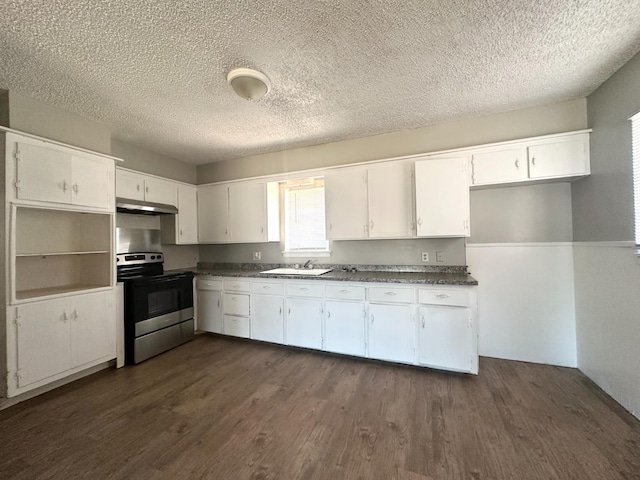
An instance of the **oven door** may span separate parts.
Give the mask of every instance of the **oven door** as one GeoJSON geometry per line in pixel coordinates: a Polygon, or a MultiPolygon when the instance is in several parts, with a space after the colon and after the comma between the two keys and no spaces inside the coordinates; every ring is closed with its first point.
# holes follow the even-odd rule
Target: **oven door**
{"type": "Polygon", "coordinates": [[[125,295],[126,315],[126,322],[131,325],[184,310],[193,309],[193,273],[187,273],[183,274],[169,275],[140,278],[126,282],[125,295]]]}
{"type": "Polygon", "coordinates": [[[129,364],[137,363],[169,349],[193,338],[193,273],[166,275],[132,279],[125,282],[125,361],[129,364]]]}

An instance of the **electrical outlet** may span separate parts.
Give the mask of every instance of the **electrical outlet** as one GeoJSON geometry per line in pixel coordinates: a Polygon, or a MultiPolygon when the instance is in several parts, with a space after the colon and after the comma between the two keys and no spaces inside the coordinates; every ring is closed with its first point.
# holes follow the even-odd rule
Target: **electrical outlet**
{"type": "Polygon", "coordinates": [[[424,262],[428,262],[429,260],[429,253],[427,252],[422,252],[421,255],[421,261],[424,262]]]}
{"type": "Polygon", "coordinates": [[[436,251],[436,262],[443,262],[443,251],[436,251]]]}
{"type": "Polygon", "coordinates": [[[253,260],[261,260],[261,253],[260,251],[257,251],[253,252],[253,260]]]}

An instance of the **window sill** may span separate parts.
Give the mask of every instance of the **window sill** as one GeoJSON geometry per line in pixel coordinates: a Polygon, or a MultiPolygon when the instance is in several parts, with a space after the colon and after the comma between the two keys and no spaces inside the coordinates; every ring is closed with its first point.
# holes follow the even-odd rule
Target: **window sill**
{"type": "Polygon", "coordinates": [[[302,250],[297,250],[295,251],[283,251],[282,253],[284,257],[289,258],[306,258],[304,259],[312,258],[331,257],[331,251],[327,251],[309,250],[308,251],[302,250]]]}

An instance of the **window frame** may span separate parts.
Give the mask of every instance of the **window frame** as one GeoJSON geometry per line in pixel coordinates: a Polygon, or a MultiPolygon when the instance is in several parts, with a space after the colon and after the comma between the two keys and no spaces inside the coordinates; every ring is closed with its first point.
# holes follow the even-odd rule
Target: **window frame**
{"type": "Polygon", "coordinates": [[[640,256],[640,112],[638,112],[630,117],[631,125],[632,174],[632,188],[633,200],[634,222],[634,239],[636,254],[640,256]]]}
{"type": "MultiPolygon", "coordinates": [[[[322,187],[324,190],[324,176],[317,176],[319,177],[290,179],[279,183],[280,199],[279,198],[280,207],[280,221],[282,253],[283,257],[291,258],[328,257],[331,255],[330,242],[326,237],[326,228],[325,231],[325,239],[327,243],[326,249],[300,249],[286,250],[287,239],[286,235],[287,213],[285,206],[285,198],[287,190],[302,190],[322,187]]],[[[325,223],[326,221],[326,210],[325,212],[325,223]]]]}

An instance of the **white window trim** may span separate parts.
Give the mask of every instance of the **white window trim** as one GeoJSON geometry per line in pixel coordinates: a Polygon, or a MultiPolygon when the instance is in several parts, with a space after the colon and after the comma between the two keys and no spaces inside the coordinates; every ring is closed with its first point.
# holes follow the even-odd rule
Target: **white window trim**
{"type": "Polygon", "coordinates": [[[293,250],[291,251],[282,251],[283,256],[289,258],[301,258],[318,257],[316,258],[325,257],[331,257],[331,250],[293,250]]]}
{"type": "Polygon", "coordinates": [[[632,141],[632,163],[633,185],[634,224],[634,229],[635,251],[636,255],[640,255],[640,111],[628,119],[631,121],[632,141]]]}

